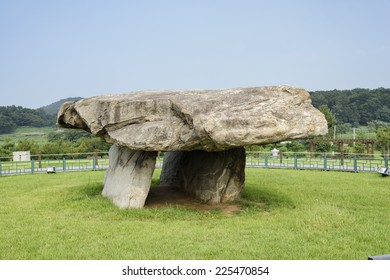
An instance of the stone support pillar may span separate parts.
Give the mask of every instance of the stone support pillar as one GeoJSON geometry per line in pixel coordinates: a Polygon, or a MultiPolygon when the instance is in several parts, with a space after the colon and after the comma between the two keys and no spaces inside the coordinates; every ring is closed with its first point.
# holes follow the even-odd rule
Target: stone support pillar
{"type": "Polygon", "coordinates": [[[149,152],[133,150],[128,148],[119,146],[115,144],[110,148],[109,155],[109,167],[105,174],[104,185],[102,195],[108,198],[116,205],[121,208],[142,208],[144,204],[149,191],[156,160],[157,152],[149,152]]]}
{"type": "Polygon", "coordinates": [[[245,148],[236,148],[234,149],[218,152],[194,151],[189,151],[167,152],[165,156],[162,170],[160,178],[160,186],[170,186],[184,191],[210,204],[214,204],[233,201],[239,198],[244,187],[245,173],[245,148]]]}

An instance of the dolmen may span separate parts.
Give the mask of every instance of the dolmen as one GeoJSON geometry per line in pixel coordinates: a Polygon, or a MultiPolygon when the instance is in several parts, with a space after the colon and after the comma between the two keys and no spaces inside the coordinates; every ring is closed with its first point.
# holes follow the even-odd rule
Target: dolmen
{"type": "Polygon", "coordinates": [[[283,141],[317,136],[327,134],[327,123],[323,114],[312,106],[309,93],[303,89],[287,86],[271,86],[210,90],[184,90],[140,91],[131,93],[97,96],[63,104],[58,114],[58,123],[60,127],[82,129],[102,138],[112,145],[109,152],[109,166],[105,176],[102,195],[108,198],[120,208],[142,208],[148,195],[158,153],[163,151],[164,157],[159,186],[169,186],[186,192],[207,203],[214,204],[234,201],[239,199],[244,187],[245,173],[245,145],[277,143],[283,141]]]}

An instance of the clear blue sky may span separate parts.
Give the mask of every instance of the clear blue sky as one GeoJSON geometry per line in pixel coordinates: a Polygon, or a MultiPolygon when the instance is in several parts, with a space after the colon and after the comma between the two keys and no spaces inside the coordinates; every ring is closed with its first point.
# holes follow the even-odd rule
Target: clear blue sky
{"type": "Polygon", "coordinates": [[[17,105],[34,108],[49,104],[63,98],[78,96],[85,97],[104,94],[129,92],[144,89],[205,89],[288,84],[314,90],[390,87],[390,0],[296,0],[292,1],[248,0],[178,0],[144,1],[138,0],[118,1],[114,0],[98,1],[0,0],[0,105],[17,105]]]}

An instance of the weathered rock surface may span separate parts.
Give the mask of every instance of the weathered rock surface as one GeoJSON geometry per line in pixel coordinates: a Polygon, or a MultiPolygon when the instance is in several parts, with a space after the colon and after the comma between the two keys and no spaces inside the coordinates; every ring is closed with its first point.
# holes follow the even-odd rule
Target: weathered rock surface
{"type": "Polygon", "coordinates": [[[64,127],[80,128],[101,136],[109,142],[125,146],[133,150],[154,151],[186,151],[195,150],[220,151],[252,144],[261,144],[278,142],[289,139],[297,139],[321,135],[327,133],[327,124],[323,114],[312,106],[310,97],[306,90],[284,86],[277,87],[264,87],[217,90],[157,91],[144,91],[126,94],[100,96],[88,98],[72,103],[64,103],[58,115],[58,123],[64,127]]]}
{"type": "Polygon", "coordinates": [[[246,145],[274,143],[286,140],[311,137],[327,133],[327,125],[324,115],[312,106],[309,94],[305,90],[286,86],[262,87],[211,90],[142,91],[128,94],[110,95],[87,98],[76,102],[63,104],[58,114],[58,124],[63,127],[83,129],[103,138],[108,142],[114,144],[110,151],[110,166],[106,174],[103,194],[121,208],[139,208],[143,206],[148,193],[154,168],[157,151],[167,151],[161,176],[161,185],[179,188],[209,203],[231,202],[239,197],[244,186],[245,151],[242,147],[246,145]]]}
{"type": "Polygon", "coordinates": [[[151,183],[151,180],[155,166],[157,152],[148,152],[131,150],[126,147],[121,147],[114,145],[110,148],[109,155],[109,167],[106,173],[102,195],[108,198],[116,205],[121,208],[142,208],[148,195],[151,183]]]}
{"type": "Polygon", "coordinates": [[[220,152],[194,151],[184,152],[186,151],[169,152],[165,155],[160,180],[160,186],[168,186],[183,190],[208,203],[213,204],[233,201],[239,198],[244,187],[245,151],[244,147],[220,152]]]}

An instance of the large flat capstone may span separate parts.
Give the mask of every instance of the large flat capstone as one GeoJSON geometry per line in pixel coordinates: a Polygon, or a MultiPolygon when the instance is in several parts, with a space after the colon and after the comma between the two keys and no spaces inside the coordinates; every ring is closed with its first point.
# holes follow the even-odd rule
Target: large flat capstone
{"type": "Polygon", "coordinates": [[[214,90],[182,90],[142,91],[124,94],[97,96],[63,104],[58,114],[58,124],[63,127],[83,129],[101,137],[116,146],[110,152],[110,166],[105,179],[104,194],[120,207],[138,208],[143,206],[150,183],[145,177],[151,176],[150,166],[157,151],[169,151],[165,156],[161,180],[162,184],[172,184],[204,200],[215,203],[238,199],[244,185],[245,151],[241,148],[247,145],[272,143],[288,140],[304,138],[327,134],[327,124],[323,114],[312,106],[309,94],[303,89],[286,86],[273,86],[214,90]],[[143,159],[148,158],[148,164],[140,164],[140,160],[133,160],[137,157],[143,159]],[[202,176],[202,162],[207,162],[207,171],[202,176]],[[141,189],[139,196],[135,195],[141,189]],[[234,162],[241,163],[234,166],[234,162]]]}

